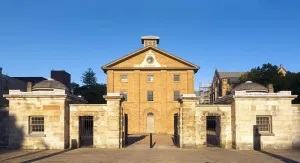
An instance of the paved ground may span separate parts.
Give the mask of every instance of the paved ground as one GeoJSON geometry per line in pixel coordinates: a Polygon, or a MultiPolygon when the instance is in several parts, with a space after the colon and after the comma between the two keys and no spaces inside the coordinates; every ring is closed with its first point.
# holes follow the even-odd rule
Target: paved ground
{"type": "MultiPolygon", "coordinates": [[[[149,148],[150,146],[150,136],[148,135],[129,135],[128,137],[127,148],[149,148]]],[[[155,148],[176,148],[173,141],[173,137],[172,135],[158,134],[159,135],[155,134],[152,137],[152,147],[155,148]]]]}
{"type": "Polygon", "coordinates": [[[178,162],[182,163],[186,162],[199,163],[246,163],[250,162],[261,163],[277,163],[281,162],[286,163],[296,163],[300,162],[300,151],[287,150],[259,152],[257,151],[244,151],[228,150],[217,148],[193,149],[180,149],[176,148],[170,149],[160,149],[156,148],[150,149],[140,149],[136,148],[118,149],[113,150],[109,149],[80,148],[80,149],[62,151],[56,150],[39,150],[41,151],[25,150],[10,151],[4,149],[0,150],[0,162],[49,162],[53,163],[64,162],[70,162],[74,163],[85,162],[117,162],[121,163],[130,162],[142,163],[151,162],[173,163],[178,162]]]}

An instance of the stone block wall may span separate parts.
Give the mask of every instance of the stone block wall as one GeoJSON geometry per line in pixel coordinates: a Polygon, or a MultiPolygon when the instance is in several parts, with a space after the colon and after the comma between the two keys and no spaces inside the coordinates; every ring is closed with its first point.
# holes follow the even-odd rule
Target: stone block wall
{"type": "Polygon", "coordinates": [[[215,116],[220,117],[220,130],[221,128],[220,135],[220,147],[223,148],[232,148],[232,140],[231,119],[231,105],[199,105],[195,107],[196,115],[195,113],[196,127],[196,143],[198,147],[206,146],[207,145],[206,138],[206,126],[207,128],[206,117],[209,116],[215,116]]]}
{"type": "Polygon", "coordinates": [[[186,97],[183,96],[181,99],[181,106],[179,114],[179,122],[178,127],[180,143],[180,148],[197,148],[206,147],[207,143],[206,134],[207,134],[206,129],[206,116],[215,116],[220,117],[220,135],[219,139],[220,143],[220,147],[225,148],[232,148],[232,143],[231,120],[231,105],[197,105],[197,100],[198,98],[191,95],[186,95],[186,97]]]}
{"type": "Polygon", "coordinates": [[[107,99],[107,104],[76,104],[70,105],[70,143],[72,148],[77,148],[81,147],[80,140],[79,129],[80,131],[79,120],[80,116],[93,116],[93,148],[122,148],[122,133],[123,129],[122,122],[122,116],[123,112],[120,106],[120,98],[118,99],[107,99]]]}
{"type": "Polygon", "coordinates": [[[234,99],[233,106],[234,112],[232,113],[234,118],[232,122],[235,129],[233,133],[233,145],[236,149],[241,150],[254,150],[254,127],[256,124],[256,116],[271,116],[271,133],[267,134],[261,134],[259,142],[261,149],[292,149],[292,133],[293,123],[292,119],[293,115],[293,109],[291,103],[291,101],[294,97],[290,95],[272,94],[253,94],[248,94],[235,96],[234,99]]]}
{"type": "Polygon", "coordinates": [[[293,118],[292,127],[293,125],[292,132],[292,148],[295,149],[300,149],[300,104],[294,104],[293,106],[292,104],[293,110],[293,118]]]}
{"type": "Polygon", "coordinates": [[[9,116],[10,116],[9,147],[13,148],[32,149],[65,149],[65,137],[64,133],[65,129],[65,98],[48,98],[44,99],[36,98],[25,98],[27,99],[19,98],[10,99],[9,116]],[[29,134],[29,124],[30,116],[44,116],[44,132],[41,134],[29,134]]]}

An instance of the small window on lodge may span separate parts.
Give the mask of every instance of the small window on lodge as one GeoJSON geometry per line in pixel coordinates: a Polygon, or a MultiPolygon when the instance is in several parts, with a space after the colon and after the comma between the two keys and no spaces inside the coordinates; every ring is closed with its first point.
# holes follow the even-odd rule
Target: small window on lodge
{"type": "Polygon", "coordinates": [[[177,101],[180,97],[180,91],[179,90],[175,90],[174,93],[174,101],[177,101]]]}
{"type": "Polygon", "coordinates": [[[128,80],[127,79],[127,75],[121,75],[120,78],[121,78],[121,82],[127,82],[128,80]]]}
{"type": "Polygon", "coordinates": [[[256,119],[256,123],[258,130],[259,133],[272,133],[271,124],[271,116],[257,116],[256,119]]]}
{"type": "Polygon", "coordinates": [[[153,101],[153,91],[147,91],[147,101],[153,101]]]}
{"type": "Polygon", "coordinates": [[[43,133],[44,131],[44,117],[42,116],[32,116],[30,117],[29,118],[29,123],[30,125],[29,124],[30,131],[29,129],[30,134],[33,133],[43,133]]]}
{"type": "Polygon", "coordinates": [[[173,77],[173,81],[175,82],[179,82],[180,80],[180,75],[179,74],[175,74],[173,77]]]}
{"type": "Polygon", "coordinates": [[[121,95],[123,95],[124,101],[127,101],[128,99],[128,95],[127,91],[123,91],[122,90],[121,95]]]}
{"type": "Polygon", "coordinates": [[[152,75],[147,75],[147,81],[149,82],[153,82],[154,80],[154,76],[152,75]]]}

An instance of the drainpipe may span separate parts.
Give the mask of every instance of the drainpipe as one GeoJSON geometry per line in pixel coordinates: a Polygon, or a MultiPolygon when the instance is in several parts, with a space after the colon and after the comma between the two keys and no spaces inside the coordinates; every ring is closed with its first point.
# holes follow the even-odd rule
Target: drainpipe
{"type": "Polygon", "coordinates": [[[183,117],[182,119],[183,115],[183,106],[181,102],[180,111],[180,148],[182,148],[183,140],[183,123],[182,121],[183,117]]]}

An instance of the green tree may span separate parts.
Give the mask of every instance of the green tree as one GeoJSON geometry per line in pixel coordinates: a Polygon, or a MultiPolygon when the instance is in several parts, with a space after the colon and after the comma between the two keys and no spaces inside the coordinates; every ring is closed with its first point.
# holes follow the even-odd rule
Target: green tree
{"type": "Polygon", "coordinates": [[[107,89],[106,84],[97,84],[95,85],[86,85],[79,88],[80,95],[82,95],[85,100],[90,104],[105,104],[106,102],[106,100],[102,97],[107,94],[107,89]]]}
{"type": "MultiPolygon", "coordinates": [[[[257,67],[252,69],[248,72],[244,74],[240,77],[240,82],[251,81],[262,84],[262,85],[266,86],[269,84],[273,84],[274,90],[275,92],[288,90],[292,92],[292,94],[298,95],[299,96],[300,94],[300,73],[297,73],[287,72],[286,76],[284,76],[280,73],[278,73],[279,68],[275,65],[269,63],[267,64],[263,64],[262,67],[257,67]]],[[[293,101],[293,103],[300,103],[300,97],[299,97],[293,101]]]]}
{"type": "Polygon", "coordinates": [[[91,86],[95,86],[97,84],[97,80],[95,72],[92,72],[94,71],[90,68],[88,68],[83,74],[81,78],[81,81],[85,84],[83,85],[91,86]]]}
{"type": "Polygon", "coordinates": [[[70,90],[73,95],[80,95],[79,89],[80,87],[80,85],[74,82],[73,81],[70,85],[71,89],[72,90],[70,90]]]}

